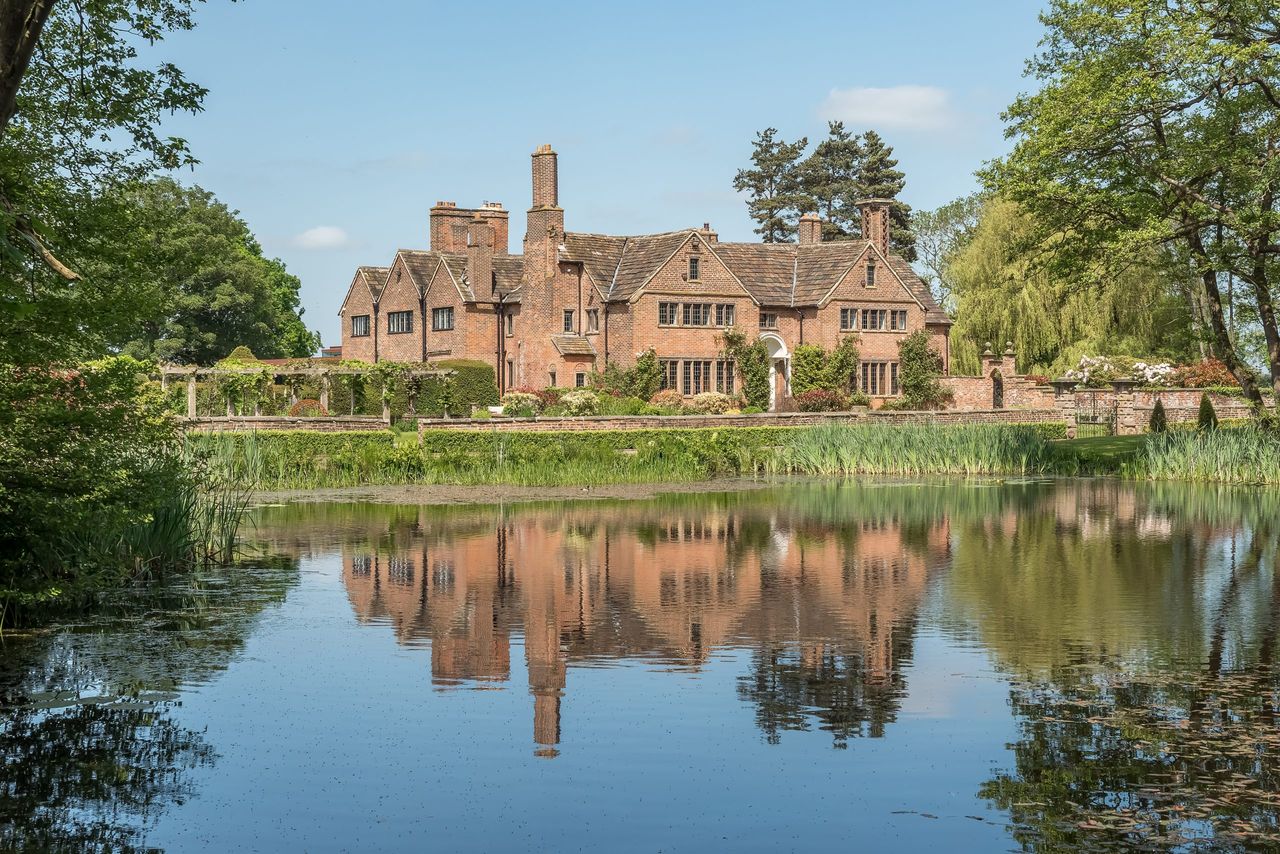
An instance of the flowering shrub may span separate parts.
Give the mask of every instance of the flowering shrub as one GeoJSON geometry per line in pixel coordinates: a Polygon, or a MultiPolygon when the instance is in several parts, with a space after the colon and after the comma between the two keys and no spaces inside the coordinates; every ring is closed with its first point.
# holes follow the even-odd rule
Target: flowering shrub
{"type": "Polygon", "coordinates": [[[738,408],[738,402],[731,396],[719,392],[709,391],[696,394],[687,407],[690,412],[701,414],[723,414],[731,409],[738,408]]]}
{"type": "Polygon", "coordinates": [[[1176,368],[1168,363],[1150,363],[1139,361],[1134,363],[1129,375],[1147,385],[1167,386],[1171,384],[1177,372],[1176,368]]]}
{"type": "Polygon", "coordinates": [[[675,389],[666,389],[657,392],[650,399],[650,404],[661,409],[673,410],[677,410],[681,408],[683,404],[683,398],[679,391],[675,389]]]}
{"type": "Polygon", "coordinates": [[[517,391],[529,391],[537,396],[540,401],[540,409],[544,410],[548,408],[559,404],[563,393],[561,389],[553,387],[548,387],[543,389],[534,391],[527,389],[517,389],[517,391]]]}
{"type": "Polygon", "coordinates": [[[851,405],[849,396],[841,392],[815,388],[800,393],[793,398],[795,405],[800,411],[808,412],[847,411],[851,405]]]}
{"type": "Polygon", "coordinates": [[[299,400],[290,407],[288,414],[292,417],[324,417],[329,415],[329,413],[319,400],[307,398],[299,400]]]}
{"type": "Polygon", "coordinates": [[[600,401],[598,396],[592,391],[585,389],[577,389],[563,394],[560,401],[566,415],[573,416],[585,416],[598,414],[600,409],[600,401]]]}
{"type": "Polygon", "coordinates": [[[1239,383],[1223,362],[1213,358],[1209,358],[1199,362],[1179,367],[1175,373],[1174,384],[1189,388],[1201,388],[1217,386],[1237,387],[1239,383]]]}
{"type": "Polygon", "coordinates": [[[542,401],[537,394],[525,391],[512,391],[505,394],[501,399],[501,403],[504,415],[519,417],[530,417],[538,414],[542,408],[542,401]]]}

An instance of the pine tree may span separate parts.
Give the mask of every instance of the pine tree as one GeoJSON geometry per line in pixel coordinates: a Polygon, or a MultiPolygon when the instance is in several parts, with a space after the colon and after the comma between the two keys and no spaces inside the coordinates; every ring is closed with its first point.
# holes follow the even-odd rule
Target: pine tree
{"type": "Polygon", "coordinates": [[[1218,417],[1210,399],[1207,393],[1203,393],[1200,401],[1198,415],[1198,429],[1203,430],[1215,430],[1218,426],[1218,417]]]}
{"type": "Polygon", "coordinates": [[[905,174],[897,169],[898,161],[892,157],[893,150],[875,130],[868,130],[861,136],[861,157],[857,177],[857,193],[860,198],[877,198],[890,199],[893,203],[890,210],[891,232],[891,249],[909,261],[915,261],[915,239],[911,229],[911,208],[896,197],[905,188],[905,174]]]}
{"type": "Polygon", "coordinates": [[[736,191],[749,193],[747,204],[750,216],[759,226],[754,230],[767,243],[790,241],[796,233],[799,208],[805,204],[800,185],[799,160],[808,144],[807,136],[791,144],[776,138],[777,129],[769,128],[758,133],[753,143],[752,162],[753,168],[740,170],[735,177],[733,186],[736,191]]]}
{"type": "Polygon", "coordinates": [[[807,201],[806,210],[813,210],[822,218],[823,240],[849,239],[858,232],[860,215],[856,205],[859,197],[858,172],[862,157],[862,150],[857,138],[845,129],[842,122],[832,120],[829,124],[828,137],[817,144],[812,154],[802,162],[799,168],[802,191],[807,201]]]}
{"type": "Polygon", "coordinates": [[[1168,431],[1168,425],[1167,416],[1161,400],[1157,399],[1151,413],[1148,429],[1150,433],[1163,433],[1168,431]]]}

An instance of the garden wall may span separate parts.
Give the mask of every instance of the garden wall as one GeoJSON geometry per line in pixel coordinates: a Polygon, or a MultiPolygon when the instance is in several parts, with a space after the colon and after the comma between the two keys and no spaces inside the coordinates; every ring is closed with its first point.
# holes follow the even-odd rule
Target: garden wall
{"type": "Polygon", "coordinates": [[[501,432],[531,432],[756,427],[797,427],[836,423],[901,424],[935,424],[942,425],[996,423],[1004,424],[1062,422],[1062,414],[1053,408],[925,412],[894,412],[861,410],[839,413],[765,413],[742,415],[624,416],[597,416],[564,418],[423,419],[418,422],[419,431],[444,429],[501,432]]]}
{"type": "Polygon", "coordinates": [[[378,430],[389,426],[382,418],[367,416],[316,417],[267,416],[244,416],[184,419],[182,423],[186,430],[195,432],[244,431],[271,430],[276,431],[306,430],[311,431],[333,432],[378,430]]]}

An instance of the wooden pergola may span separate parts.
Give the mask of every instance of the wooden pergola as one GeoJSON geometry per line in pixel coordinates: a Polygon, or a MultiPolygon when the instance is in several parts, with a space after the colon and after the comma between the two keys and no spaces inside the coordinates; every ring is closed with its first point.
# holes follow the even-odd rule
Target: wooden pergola
{"type": "MultiPolygon", "coordinates": [[[[274,382],[288,378],[319,379],[319,402],[326,412],[329,410],[331,383],[332,378],[347,376],[367,378],[382,376],[370,368],[302,365],[292,366],[263,364],[262,368],[247,368],[243,369],[171,365],[161,365],[159,371],[161,387],[167,390],[171,382],[186,381],[187,418],[197,419],[197,383],[201,380],[215,380],[221,376],[247,376],[269,374],[274,382]]],[[[455,374],[453,370],[421,369],[406,369],[402,375],[403,379],[443,378],[455,374]]],[[[290,406],[298,402],[297,383],[288,383],[290,390],[290,406]]],[[[409,411],[415,411],[416,395],[411,386],[408,395],[409,411]]],[[[383,395],[383,420],[390,420],[390,404],[383,395]]],[[[232,402],[227,400],[227,417],[234,417],[232,402]]],[[[255,415],[260,414],[260,404],[255,401],[255,415]]]]}

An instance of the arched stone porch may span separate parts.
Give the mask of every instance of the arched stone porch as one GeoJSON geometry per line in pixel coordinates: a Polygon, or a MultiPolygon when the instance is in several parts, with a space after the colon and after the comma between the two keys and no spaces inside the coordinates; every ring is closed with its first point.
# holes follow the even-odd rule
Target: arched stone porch
{"type": "Polygon", "coordinates": [[[769,407],[770,411],[777,411],[782,399],[790,395],[790,354],[784,341],[776,333],[766,332],[760,336],[760,340],[765,344],[770,366],[770,396],[769,407]]]}

